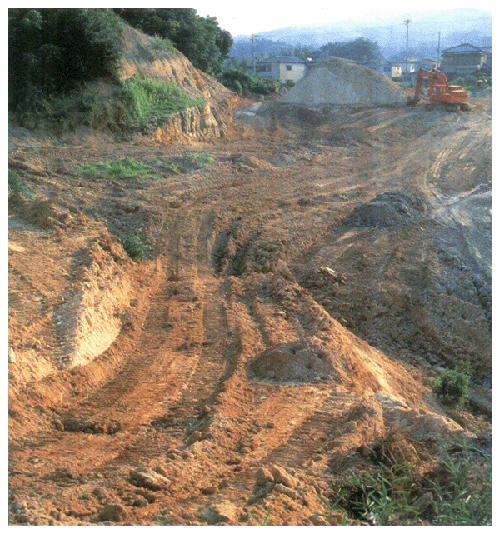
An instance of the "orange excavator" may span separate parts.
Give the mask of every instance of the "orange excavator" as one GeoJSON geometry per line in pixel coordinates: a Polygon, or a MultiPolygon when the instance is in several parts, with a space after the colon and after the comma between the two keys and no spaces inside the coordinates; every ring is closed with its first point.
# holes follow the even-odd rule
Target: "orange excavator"
{"type": "Polygon", "coordinates": [[[408,106],[416,106],[421,99],[420,92],[423,80],[428,78],[429,82],[429,88],[427,95],[430,101],[428,107],[432,109],[435,107],[440,106],[449,111],[456,111],[460,109],[463,111],[470,111],[470,107],[467,102],[469,94],[460,86],[452,85],[448,85],[447,77],[444,73],[436,69],[426,70],[420,69],[417,73],[417,82],[414,96],[407,99],[408,106]]]}

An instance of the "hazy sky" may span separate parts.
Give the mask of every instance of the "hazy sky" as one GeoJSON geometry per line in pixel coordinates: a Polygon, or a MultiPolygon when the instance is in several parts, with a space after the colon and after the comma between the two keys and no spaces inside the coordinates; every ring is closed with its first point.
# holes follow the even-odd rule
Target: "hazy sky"
{"type": "Polygon", "coordinates": [[[427,0],[369,1],[347,1],[332,0],[328,1],[306,0],[295,0],[288,2],[274,2],[258,0],[238,0],[228,1],[218,0],[214,1],[198,1],[185,5],[196,9],[200,16],[215,16],[221,28],[227,30],[234,36],[261,32],[291,26],[336,22],[346,20],[371,21],[393,15],[400,15],[402,21],[419,12],[440,9],[463,8],[475,8],[487,11],[492,11],[493,2],[486,0],[477,0],[473,2],[465,2],[445,0],[435,1],[427,0]]]}

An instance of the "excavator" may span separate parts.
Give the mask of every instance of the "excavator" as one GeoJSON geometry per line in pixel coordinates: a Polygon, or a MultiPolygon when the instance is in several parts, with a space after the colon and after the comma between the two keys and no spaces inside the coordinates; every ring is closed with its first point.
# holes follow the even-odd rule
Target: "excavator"
{"type": "Polygon", "coordinates": [[[470,111],[470,107],[467,102],[469,94],[461,86],[449,85],[445,74],[437,69],[425,70],[420,68],[417,73],[417,82],[414,97],[407,97],[407,105],[412,106],[416,106],[421,99],[420,92],[423,80],[428,78],[429,82],[429,88],[427,95],[430,101],[427,105],[428,109],[433,109],[438,106],[442,107],[448,111],[456,111],[460,109],[463,111],[470,111]]]}

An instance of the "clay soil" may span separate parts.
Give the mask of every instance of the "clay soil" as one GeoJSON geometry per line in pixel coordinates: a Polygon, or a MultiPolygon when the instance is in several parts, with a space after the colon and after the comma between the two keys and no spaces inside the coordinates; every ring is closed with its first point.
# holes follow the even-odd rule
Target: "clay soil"
{"type": "Polygon", "coordinates": [[[9,524],[48,525],[256,525],[266,517],[275,525],[317,525],[341,522],[343,512],[325,519],[324,501],[332,503],[351,489],[350,473],[373,472],[381,450],[395,450],[423,476],[436,470],[443,453],[442,438],[466,439],[488,453],[491,415],[491,98],[476,98],[471,113],[386,108],[288,111],[276,109],[270,119],[249,107],[236,110],[234,134],[210,143],[161,144],[145,137],[120,143],[105,135],[77,131],[58,138],[13,127],[9,136],[9,172],[30,190],[9,197],[9,524]],[[473,376],[468,411],[447,408],[431,390],[431,378],[461,362],[471,362],[473,376]],[[151,175],[132,178],[85,172],[78,165],[128,159],[149,165],[151,175]],[[145,259],[133,262],[119,242],[136,231],[143,239],[145,259]]]}

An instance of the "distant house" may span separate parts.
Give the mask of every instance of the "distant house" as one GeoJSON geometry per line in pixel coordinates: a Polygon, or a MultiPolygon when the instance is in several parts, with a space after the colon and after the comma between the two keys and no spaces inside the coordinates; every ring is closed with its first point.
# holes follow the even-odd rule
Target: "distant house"
{"type": "MultiPolygon", "coordinates": [[[[488,54],[486,50],[472,45],[468,43],[465,43],[455,47],[448,48],[442,51],[442,55],[441,70],[448,75],[460,75],[475,74],[488,68],[488,54]]],[[[491,73],[491,54],[490,56],[489,68],[491,73]]]]}
{"type": "Polygon", "coordinates": [[[416,67],[418,60],[408,58],[408,62],[406,59],[392,61],[388,61],[383,65],[381,69],[377,69],[385,74],[392,79],[396,80],[401,78],[405,76],[408,69],[408,80],[410,80],[412,76],[419,69],[416,67]]]}
{"type": "Polygon", "coordinates": [[[274,57],[258,61],[256,64],[256,74],[262,77],[273,81],[277,81],[284,84],[291,83],[295,83],[305,76],[307,68],[307,61],[304,61],[296,57],[281,57],[274,57]]]}

